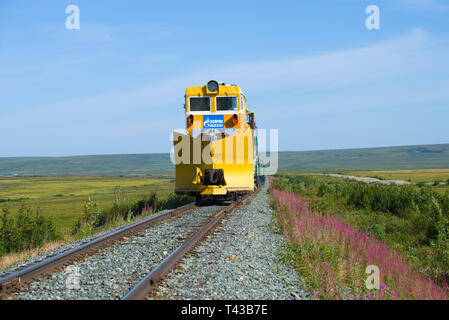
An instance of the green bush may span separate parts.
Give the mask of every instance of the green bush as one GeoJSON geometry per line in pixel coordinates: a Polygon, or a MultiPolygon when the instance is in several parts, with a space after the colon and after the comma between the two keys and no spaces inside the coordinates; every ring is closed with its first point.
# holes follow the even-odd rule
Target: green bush
{"type": "Polygon", "coordinates": [[[360,229],[367,232],[372,234],[377,238],[380,240],[384,241],[386,237],[386,229],[385,225],[376,223],[368,226],[362,226],[360,229]]]}
{"type": "Polygon", "coordinates": [[[97,218],[100,218],[100,209],[98,204],[94,199],[93,201],[89,196],[88,199],[83,205],[83,216],[79,219],[75,225],[72,233],[78,235],[81,239],[91,234],[94,228],[97,223],[97,218]]]}
{"type": "Polygon", "coordinates": [[[160,200],[155,192],[140,200],[132,201],[123,196],[118,188],[112,208],[106,209],[101,209],[96,201],[89,198],[85,203],[83,207],[83,214],[76,223],[72,229],[72,234],[76,234],[79,238],[83,238],[93,233],[94,229],[100,228],[111,224],[116,225],[125,221],[129,222],[134,218],[145,214],[149,214],[164,209],[171,209],[194,201],[192,197],[169,194],[167,198],[160,200]]]}
{"type": "Polygon", "coordinates": [[[434,255],[428,258],[429,263],[432,267],[432,272],[435,276],[439,276],[447,274],[449,269],[449,220],[445,217],[438,222],[437,228],[438,234],[437,239],[431,242],[431,247],[434,251],[434,255]]]}
{"type": "Polygon", "coordinates": [[[53,220],[43,216],[41,211],[39,208],[33,213],[30,207],[26,206],[22,206],[18,211],[18,213],[15,218],[9,217],[9,209],[3,208],[0,220],[0,256],[7,253],[13,252],[17,252],[38,247],[44,244],[45,242],[55,240],[58,238],[53,220]]]}
{"type": "Polygon", "coordinates": [[[167,198],[163,200],[159,200],[157,203],[159,208],[162,209],[171,209],[190,203],[194,201],[194,198],[191,197],[186,195],[179,195],[171,193],[170,193],[167,198]]]}

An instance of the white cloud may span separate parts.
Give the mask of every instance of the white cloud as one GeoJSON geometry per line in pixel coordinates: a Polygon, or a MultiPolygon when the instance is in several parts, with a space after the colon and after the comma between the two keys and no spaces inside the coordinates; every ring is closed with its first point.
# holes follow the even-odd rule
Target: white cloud
{"type": "MultiPolygon", "coordinates": [[[[115,93],[107,93],[95,96],[60,102],[36,109],[57,109],[69,114],[76,113],[84,109],[90,113],[102,114],[105,110],[119,112],[125,108],[127,112],[151,108],[157,108],[162,105],[182,104],[185,87],[202,84],[211,79],[239,84],[248,94],[267,95],[277,92],[294,92],[298,94],[308,94],[341,88],[364,85],[432,71],[433,77],[421,80],[426,84],[433,81],[436,75],[443,74],[445,69],[449,69],[449,47],[447,42],[433,39],[424,30],[416,29],[406,35],[376,44],[336,51],[319,53],[314,55],[300,58],[242,62],[221,66],[207,66],[193,69],[184,75],[173,77],[133,90],[115,93]]],[[[402,86],[399,81],[395,86],[402,86]]]]}
{"type": "Polygon", "coordinates": [[[313,91],[321,91],[327,89],[361,84],[392,77],[420,72],[424,70],[441,68],[442,63],[448,66],[449,62],[440,54],[442,49],[448,54],[448,48],[441,48],[441,43],[432,39],[425,31],[417,29],[404,36],[378,44],[338,51],[321,53],[311,57],[292,59],[243,63],[216,70],[218,74],[231,79],[237,75],[239,83],[246,88],[256,92],[295,89],[306,92],[313,91]]]}
{"type": "MultiPolygon", "coordinates": [[[[134,90],[82,98],[29,108],[26,114],[12,109],[2,115],[4,125],[0,134],[11,134],[21,128],[9,126],[21,118],[21,127],[33,128],[37,122],[49,136],[53,134],[59,140],[64,141],[63,137],[77,137],[89,144],[89,136],[102,141],[114,141],[114,131],[121,142],[124,131],[129,140],[137,139],[157,146],[154,151],[163,152],[168,144],[168,135],[160,137],[156,134],[171,126],[175,128],[183,126],[182,107],[185,87],[204,84],[207,80],[212,79],[239,84],[247,93],[250,104],[258,113],[258,119],[267,124],[272,120],[284,119],[291,127],[299,117],[323,115],[338,111],[345,112],[419,103],[425,105],[435,101],[449,99],[447,88],[449,84],[449,46],[445,40],[434,39],[423,30],[417,29],[403,36],[375,44],[289,59],[241,62],[224,66],[204,66],[182,75],[166,79],[134,90]],[[116,131],[110,128],[121,128],[116,131]]],[[[117,152],[130,147],[126,144],[122,146],[117,145],[117,152]]],[[[38,129],[29,129],[33,136],[39,135],[38,129]]],[[[149,151],[145,146],[141,152],[149,151]]]]}

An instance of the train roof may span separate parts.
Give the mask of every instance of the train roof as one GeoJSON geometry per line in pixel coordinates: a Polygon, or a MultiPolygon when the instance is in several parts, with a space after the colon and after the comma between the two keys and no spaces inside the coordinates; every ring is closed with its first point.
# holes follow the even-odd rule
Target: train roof
{"type": "Polygon", "coordinates": [[[246,101],[246,98],[239,85],[233,84],[227,84],[211,80],[207,84],[200,86],[194,86],[186,88],[186,96],[206,96],[235,95],[243,95],[246,101]],[[212,92],[208,90],[208,84],[211,82],[216,82],[218,85],[218,90],[212,92]]]}

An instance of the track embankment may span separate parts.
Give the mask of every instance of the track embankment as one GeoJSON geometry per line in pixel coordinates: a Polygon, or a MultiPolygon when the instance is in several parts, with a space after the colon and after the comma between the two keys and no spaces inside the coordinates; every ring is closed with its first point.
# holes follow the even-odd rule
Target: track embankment
{"type": "Polygon", "coordinates": [[[114,299],[119,299],[124,295],[167,255],[184,241],[189,235],[192,229],[197,227],[215,211],[220,208],[217,206],[204,206],[196,209],[171,221],[164,222],[143,231],[136,235],[124,238],[119,242],[99,250],[94,254],[81,261],[77,261],[35,281],[25,286],[18,293],[8,298],[17,299],[64,299],[103,299],[107,300],[114,299]]]}
{"type": "MultiPolygon", "coordinates": [[[[307,295],[296,272],[278,259],[284,240],[282,235],[270,232],[270,226],[272,211],[268,203],[267,185],[258,193],[250,198],[252,202],[239,205],[222,218],[219,224],[195,247],[186,254],[176,268],[169,272],[147,299],[305,299],[307,295]]],[[[198,231],[202,229],[211,218],[218,216],[217,212],[222,212],[226,205],[204,205],[195,208],[187,214],[180,215],[120,239],[107,246],[97,249],[94,253],[66,263],[53,271],[42,275],[31,283],[18,287],[16,292],[7,295],[5,299],[49,299],[53,300],[80,299],[122,299],[157,266],[198,231]]],[[[48,254],[9,268],[2,273],[12,272],[24,265],[77,246],[78,243],[67,245],[48,254]]]]}
{"type": "Polygon", "coordinates": [[[238,208],[231,214],[223,219],[221,225],[211,234],[167,276],[150,298],[157,299],[306,299],[307,293],[303,288],[297,272],[278,259],[284,240],[283,235],[270,232],[269,226],[273,212],[268,204],[267,184],[252,200],[250,204],[238,208]]]}

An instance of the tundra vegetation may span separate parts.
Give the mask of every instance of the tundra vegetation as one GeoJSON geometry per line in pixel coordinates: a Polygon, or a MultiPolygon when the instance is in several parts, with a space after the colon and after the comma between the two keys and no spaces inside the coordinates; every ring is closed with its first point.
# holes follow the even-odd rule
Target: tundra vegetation
{"type": "Polygon", "coordinates": [[[174,180],[143,177],[100,177],[32,177],[8,178],[0,179],[0,194],[2,198],[0,216],[0,269],[60,245],[140,218],[166,208],[171,208],[193,201],[191,197],[173,195],[170,191],[174,180]]]}
{"type": "Polygon", "coordinates": [[[0,208],[7,207],[14,217],[22,205],[30,206],[34,210],[39,207],[43,216],[53,218],[57,231],[70,229],[82,214],[83,203],[90,197],[94,199],[103,207],[112,206],[118,188],[129,199],[136,200],[144,198],[152,192],[157,192],[160,198],[165,197],[173,190],[174,180],[143,176],[68,176],[62,177],[49,176],[45,177],[0,177],[0,208]]]}
{"type": "Polygon", "coordinates": [[[58,237],[55,228],[53,219],[44,217],[39,209],[37,209],[33,212],[31,208],[24,205],[19,209],[15,218],[10,217],[10,213],[8,209],[4,208],[0,219],[0,258],[4,253],[18,252],[35,247],[42,246],[45,242],[56,240],[58,237]]]}
{"type": "Polygon", "coordinates": [[[369,184],[352,180],[319,176],[295,176],[281,175],[272,180],[270,188],[275,217],[274,226],[286,236],[287,244],[283,257],[300,272],[313,295],[318,298],[331,299],[445,299],[449,298],[446,276],[449,269],[449,192],[437,192],[433,186],[427,185],[420,187],[413,185],[406,186],[369,184]],[[368,276],[365,272],[367,265],[377,265],[380,269],[380,287],[376,290],[369,290],[364,284],[368,276]]]}
{"type": "Polygon", "coordinates": [[[170,194],[167,198],[159,200],[155,191],[145,198],[136,201],[132,201],[124,197],[122,193],[118,191],[112,207],[106,209],[102,209],[97,202],[89,197],[83,206],[83,214],[75,224],[71,230],[72,234],[80,238],[84,238],[96,232],[130,222],[138,218],[146,216],[163,209],[171,209],[195,201],[192,197],[181,195],[170,194]]]}

